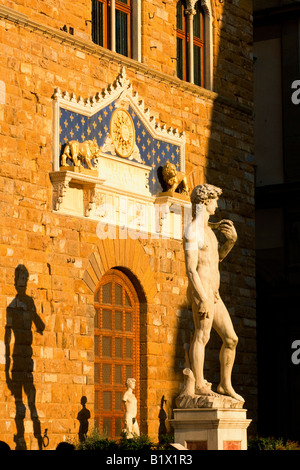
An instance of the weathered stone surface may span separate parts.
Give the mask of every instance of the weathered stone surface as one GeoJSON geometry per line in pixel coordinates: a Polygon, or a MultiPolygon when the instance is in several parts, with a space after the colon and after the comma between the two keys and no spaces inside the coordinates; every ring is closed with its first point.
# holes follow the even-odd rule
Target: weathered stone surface
{"type": "MultiPolygon", "coordinates": [[[[96,45],[91,52],[91,26],[91,2],[79,1],[62,0],[58,8],[52,0],[40,2],[0,0],[0,5],[27,16],[23,24],[3,14],[0,18],[0,46],[1,79],[6,85],[5,102],[0,105],[0,269],[0,437],[15,448],[13,437],[16,432],[14,399],[7,385],[4,354],[7,306],[15,299],[14,274],[18,264],[23,263],[29,271],[27,295],[31,297],[45,325],[43,336],[32,330],[33,377],[36,394],[36,407],[43,433],[47,427],[51,448],[65,438],[77,438],[79,424],[76,420],[82,396],[86,396],[92,424],[94,407],[93,363],[94,357],[93,329],[87,319],[93,321],[95,277],[88,288],[83,279],[95,264],[92,255],[97,259],[96,280],[110,268],[121,263],[137,277],[148,304],[141,313],[141,359],[146,372],[142,380],[144,393],[140,398],[142,431],[157,439],[161,398],[165,394],[167,415],[170,419],[174,399],[177,395],[184,361],[183,343],[191,341],[191,311],[186,299],[187,282],[182,242],[175,240],[114,240],[109,243],[97,238],[95,221],[58,214],[52,212],[52,187],[49,174],[52,170],[52,128],[53,122],[52,95],[56,87],[82,97],[93,96],[114,81],[119,72],[122,56],[107,52],[96,45]],[[60,35],[63,25],[74,28],[74,35],[65,32],[63,42],[60,35]]],[[[147,0],[142,3],[142,65],[131,59],[124,59],[128,76],[134,88],[159,120],[186,133],[185,170],[190,188],[206,181],[224,188],[224,201],[220,209],[224,218],[236,217],[235,224],[239,237],[234,258],[230,257],[222,267],[222,297],[227,306],[233,310],[232,315],[239,339],[233,381],[247,401],[247,408],[253,415],[256,409],[256,377],[255,324],[242,321],[245,317],[255,320],[254,209],[254,169],[248,158],[252,152],[252,116],[251,1],[245,0],[237,5],[212,2],[214,33],[214,94],[176,79],[176,30],[176,8],[174,2],[160,3],[147,0]],[[245,387],[251,381],[251,390],[245,387]]],[[[207,371],[213,370],[218,349],[212,337],[212,351],[207,356],[207,371]]],[[[24,435],[28,448],[37,446],[31,431],[24,435]]],[[[30,419],[26,394],[22,394],[27,411],[26,419],[30,419]]]]}

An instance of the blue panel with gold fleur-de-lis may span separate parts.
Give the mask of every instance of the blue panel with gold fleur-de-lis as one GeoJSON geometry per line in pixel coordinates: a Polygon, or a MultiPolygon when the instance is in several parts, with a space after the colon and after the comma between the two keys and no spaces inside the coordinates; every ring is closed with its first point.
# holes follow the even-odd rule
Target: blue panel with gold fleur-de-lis
{"type": "MultiPolygon", "coordinates": [[[[155,195],[164,190],[162,179],[162,169],[165,163],[169,161],[175,164],[178,170],[180,169],[180,146],[153,137],[130,105],[127,110],[133,121],[135,129],[135,140],[139,151],[138,158],[134,155],[131,159],[152,167],[149,178],[149,185],[151,193],[155,195]]],[[[98,111],[93,115],[89,117],[79,113],[60,107],[60,128],[59,132],[60,156],[61,157],[66,143],[72,140],[80,142],[88,140],[95,140],[101,150],[109,133],[110,133],[110,123],[112,114],[115,109],[114,103],[112,103],[98,111]]]]}

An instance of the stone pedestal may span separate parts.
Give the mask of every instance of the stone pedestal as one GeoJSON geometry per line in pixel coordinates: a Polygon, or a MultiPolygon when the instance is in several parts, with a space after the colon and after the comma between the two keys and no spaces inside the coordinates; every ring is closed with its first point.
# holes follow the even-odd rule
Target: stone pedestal
{"type": "Polygon", "coordinates": [[[247,450],[247,429],[251,421],[246,418],[246,409],[218,408],[190,408],[188,409],[174,409],[174,419],[171,420],[171,424],[174,429],[174,442],[182,445],[186,448],[192,450],[247,450]]]}

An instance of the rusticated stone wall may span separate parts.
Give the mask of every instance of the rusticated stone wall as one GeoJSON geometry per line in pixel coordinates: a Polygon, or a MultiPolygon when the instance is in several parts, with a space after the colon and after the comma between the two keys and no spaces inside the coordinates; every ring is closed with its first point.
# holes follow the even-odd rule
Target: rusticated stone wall
{"type": "MultiPolygon", "coordinates": [[[[15,2],[0,1],[0,75],[2,95],[0,109],[0,268],[0,438],[14,448],[14,436],[21,432],[28,448],[36,449],[46,428],[52,449],[63,439],[77,439],[79,424],[76,418],[81,408],[81,396],[87,396],[87,408],[91,411],[90,428],[92,428],[94,400],[94,290],[101,275],[113,266],[122,266],[131,272],[145,298],[141,327],[141,365],[144,369],[140,408],[141,430],[157,440],[159,422],[158,418],[162,395],[167,401],[165,407],[169,420],[172,416],[173,400],[179,390],[184,362],[183,343],[189,342],[193,326],[186,295],[187,282],[182,242],[177,240],[98,240],[95,221],[58,214],[52,211],[52,187],[49,174],[52,170],[52,95],[56,87],[87,99],[114,81],[123,64],[134,88],[159,121],[186,133],[186,170],[190,186],[205,182],[218,185],[224,189],[224,197],[220,202],[220,217],[230,217],[235,223],[239,237],[237,245],[222,266],[222,295],[231,314],[239,339],[233,382],[238,392],[245,396],[249,417],[256,420],[256,350],[254,236],[254,186],[252,116],[251,1],[212,3],[214,34],[214,93],[175,78],[176,58],[175,2],[142,1],[142,64],[107,51],[91,43],[91,2],[82,0],[76,3],[65,0],[58,3],[50,1],[19,0],[15,2]],[[33,367],[32,378],[36,396],[32,398],[37,412],[31,414],[26,395],[23,391],[26,414],[16,416],[16,406],[11,385],[5,373],[8,342],[12,347],[14,335],[9,338],[9,309],[16,306],[15,270],[20,263],[27,267],[29,277],[26,292],[44,326],[41,332],[32,324],[32,337],[26,354],[33,367]],[[74,28],[74,34],[62,32],[63,25],[74,28]],[[91,264],[91,256],[97,256],[97,263],[91,264]]],[[[206,364],[208,378],[217,384],[219,340],[213,335],[206,364]]]]}

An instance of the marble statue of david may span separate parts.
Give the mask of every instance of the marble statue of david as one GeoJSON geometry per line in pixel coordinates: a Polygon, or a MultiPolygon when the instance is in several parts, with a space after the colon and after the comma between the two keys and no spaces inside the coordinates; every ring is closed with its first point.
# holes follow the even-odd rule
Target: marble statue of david
{"type": "Polygon", "coordinates": [[[192,220],[185,230],[185,238],[184,242],[186,269],[189,282],[189,290],[191,295],[194,324],[195,330],[189,353],[189,358],[195,381],[195,394],[200,395],[214,395],[210,384],[204,379],[204,366],[205,348],[210,337],[211,329],[214,328],[222,339],[222,345],[220,353],[220,382],[217,388],[219,394],[226,395],[240,401],[245,401],[233,388],[231,381],[232,368],[235,360],[236,348],[238,341],[229,313],[219,294],[220,279],[219,264],[227,255],[233,247],[237,239],[237,234],[232,221],[224,219],[217,223],[209,223],[210,216],[214,214],[218,205],[218,199],[222,193],[221,189],[209,184],[204,184],[195,187],[191,193],[192,211],[192,220]],[[221,247],[213,230],[219,230],[227,239],[221,247]]]}

